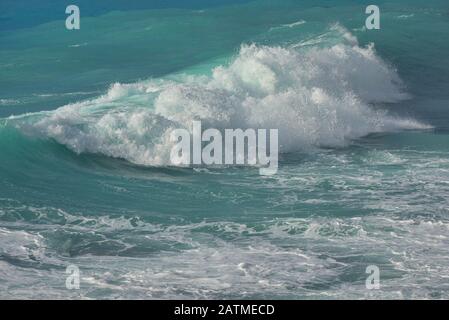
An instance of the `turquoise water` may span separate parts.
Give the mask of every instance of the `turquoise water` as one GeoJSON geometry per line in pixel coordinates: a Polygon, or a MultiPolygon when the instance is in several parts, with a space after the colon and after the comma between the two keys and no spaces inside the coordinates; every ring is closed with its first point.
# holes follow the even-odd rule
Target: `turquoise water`
{"type": "Polygon", "coordinates": [[[50,0],[24,9],[19,2],[1,1],[0,32],[0,298],[236,298],[302,299],[357,298],[449,298],[449,54],[449,6],[446,1],[380,1],[381,30],[364,29],[366,1],[238,1],[146,3],[125,4],[115,0],[110,6],[81,2],[81,30],[69,31],[64,28],[65,6],[50,0]],[[279,128],[280,161],[277,175],[260,177],[258,167],[180,168],[170,166],[168,134],[175,128],[188,127],[193,120],[201,120],[205,128],[279,128]],[[65,286],[67,265],[77,265],[81,272],[80,290],[68,290],[65,286]],[[380,290],[366,290],[366,269],[370,264],[380,267],[380,290]]]}

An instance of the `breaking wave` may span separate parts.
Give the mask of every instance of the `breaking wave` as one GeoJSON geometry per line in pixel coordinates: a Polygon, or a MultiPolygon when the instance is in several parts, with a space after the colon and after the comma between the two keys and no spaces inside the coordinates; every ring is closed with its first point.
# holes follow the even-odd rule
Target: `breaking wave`
{"type": "Polygon", "coordinates": [[[280,152],[288,152],[317,147],[340,147],[352,140],[371,133],[407,129],[417,129],[427,127],[414,120],[394,117],[372,105],[397,102],[409,98],[394,68],[377,56],[373,45],[361,47],[347,30],[337,25],[332,30],[339,33],[340,39],[337,44],[309,46],[293,45],[286,47],[276,46],[242,45],[237,55],[226,65],[218,65],[204,75],[180,74],[128,84],[113,83],[105,95],[95,99],[67,105],[54,111],[37,113],[11,119],[21,130],[31,134],[54,139],[77,153],[98,153],[127,160],[133,163],[144,165],[168,165],[172,143],[169,139],[171,130],[178,128],[190,128],[193,120],[201,120],[204,128],[256,128],[279,129],[280,152]]]}

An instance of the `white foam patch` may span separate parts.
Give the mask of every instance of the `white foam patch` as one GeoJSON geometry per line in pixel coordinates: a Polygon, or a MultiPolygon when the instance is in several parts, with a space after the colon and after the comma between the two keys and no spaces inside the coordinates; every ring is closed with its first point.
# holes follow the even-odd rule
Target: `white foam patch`
{"type": "MultiPolygon", "coordinates": [[[[155,255],[147,255],[138,259],[132,257],[112,255],[108,256],[87,255],[71,258],[70,263],[76,263],[82,271],[82,290],[78,293],[85,298],[170,298],[209,299],[277,297],[304,298],[381,298],[428,298],[435,294],[442,298],[447,297],[447,286],[436,286],[449,277],[447,263],[447,245],[448,221],[408,220],[378,216],[350,218],[281,218],[252,226],[230,222],[208,222],[164,228],[151,236],[162,241],[174,238],[188,242],[194,247],[179,251],[162,251],[155,255]],[[376,291],[365,290],[365,268],[371,264],[377,264],[381,271],[381,290],[376,291]],[[108,292],[100,292],[101,288],[107,288],[108,292]],[[350,276],[351,280],[342,281],[350,276]]],[[[57,284],[61,282],[61,273],[55,275],[49,269],[40,276],[50,280],[54,287],[44,293],[37,291],[17,292],[17,288],[5,286],[11,292],[28,296],[67,296],[72,293],[61,287],[59,292],[57,284]]],[[[35,271],[19,270],[26,276],[35,271]]],[[[8,270],[6,265],[0,272],[8,270]]]]}
{"type": "Polygon", "coordinates": [[[279,26],[270,28],[269,32],[270,31],[271,31],[284,28],[294,28],[302,25],[306,23],[306,21],[302,20],[298,20],[300,21],[292,22],[294,23],[283,24],[279,26]]]}
{"type": "Polygon", "coordinates": [[[2,228],[0,228],[0,242],[2,245],[0,249],[0,256],[7,257],[14,259],[27,260],[35,260],[43,257],[45,250],[43,243],[43,237],[23,231],[14,231],[2,228]]]}

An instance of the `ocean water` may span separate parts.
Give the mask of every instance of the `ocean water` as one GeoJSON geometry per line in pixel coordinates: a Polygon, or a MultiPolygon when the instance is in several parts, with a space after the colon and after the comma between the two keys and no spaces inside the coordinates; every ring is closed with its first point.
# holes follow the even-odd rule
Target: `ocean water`
{"type": "Polygon", "coordinates": [[[344,298],[429,299],[449,298],[449,3],[445,0],[376,1],[381,11],[381,30],[365,30],[367,1],[149,1],[124,2],[80,1],[81,30],[65,30],[65,1],[1,1],[0,10],[0,298],[160,299],[184,298],[340,299],[344,298]],[[279,128],[280,158],[277,175],[261,176],[257,167],[171,167],[169,133],[176,128],[188,128],[193,120],[201,120],[204,128],[279,128]],[[80,290],[66,289],[66,267],[75,264],[81,271],[80,290]],[[380,290],[366,289],[366,268],[372,264],[380,269],[380,290]]]}

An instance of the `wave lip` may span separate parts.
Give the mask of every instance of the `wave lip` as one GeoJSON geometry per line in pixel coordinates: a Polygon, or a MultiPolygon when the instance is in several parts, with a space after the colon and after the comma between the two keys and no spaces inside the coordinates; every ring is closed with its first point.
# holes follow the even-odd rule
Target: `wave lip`
{"type": "Polygon", "coordinates": [[[201,120],[205,128],[254,128],[279,129],[280,151],[287,152],[307,149],[313,147],[338,147],[346,145],[350,141],[370,133],[406,129],[421,129],[426,127],[413,119],[402,119],[389,116],[386,111],[373,110],[369,105],[396,102],[409,98],[395,69],[378,57],[373,46],[361,47],[357,44],[357,39],[339,25],[330,28],[330,34],[339,36],[339,41],[326,46],[322,45],[323,35],[319,36],[320,46],[303,47],[299,45],[286,47],[274,46],[242,45],[239,52],[228,65],[222,65],[214,68],[210,76],[180,75],[128,84],[113,84],[107,94],[96,99],[68,105],[48,113],[35,114],[19,121],[19,126],[35,134],[52,138],[76,152],[102,153],[108,156],[123,158],[134,163],[146,165],[170,165],[169,156],[173,144],[169,138],[170,132],[177,128],[191,129],[192,121],[201,120]]]}

